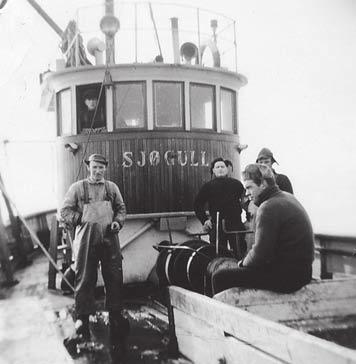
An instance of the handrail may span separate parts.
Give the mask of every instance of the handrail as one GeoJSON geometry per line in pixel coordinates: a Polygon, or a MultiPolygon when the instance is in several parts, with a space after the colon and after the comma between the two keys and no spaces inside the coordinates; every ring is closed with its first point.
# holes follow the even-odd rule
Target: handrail
{"type": "Polygon", "coordinates": [[[314,234],[315,238],[321,241],[334,241],[350,243],[356,243],[356,236],[347,236],[328,234],[327,234],[318,233],[314,234]]]}

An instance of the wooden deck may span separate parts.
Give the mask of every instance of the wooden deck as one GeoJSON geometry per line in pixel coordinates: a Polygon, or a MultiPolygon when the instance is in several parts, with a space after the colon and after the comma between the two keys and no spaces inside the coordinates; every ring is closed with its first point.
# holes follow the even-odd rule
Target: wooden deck
{"type": "MultiPolygon", "coordinates": [[[[63,296],[61,291],[47,289],[48,262],[44,256],[39,255],[33,258],[33,264],[24,269],[16,271],[16,278],[20,281],[18,285],[0,291],[0,364],[64,364],[68,363],[81,364],[117,364],[111,356],[108,345],[108,313],[102,310],[103,304],[103,297],[97,299],[97,312],[90,324],[93,341],[89,350],[82,350],[78,355],[71,357],[63,345],[63,339],[74,333],[74,326],[72,315],[74,301],[72,296],[63,296]]],[[[129,320],[131,325],[131,331],[128,341],[129,352],[124,364],[146,363],[151,364],[190,364],[184,357],[170,358],[167,351],[168,337],[168,321],[166,308],[146,298],[149,291],[144,292],[144,287],[126,287],[127,299],[125,299],[124,314],[129,320]]]]}

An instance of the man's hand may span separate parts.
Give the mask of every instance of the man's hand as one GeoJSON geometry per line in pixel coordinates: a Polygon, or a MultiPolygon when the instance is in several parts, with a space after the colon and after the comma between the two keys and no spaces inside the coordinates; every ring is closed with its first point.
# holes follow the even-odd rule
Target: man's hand
{"type": "Polygon", "coordinates": [[[205,221],[203,226],[203,230],[206,232],[207,232],[212,229],[212,223],[210,219],[209,219],[205,221]]]}
{"type": "Polygon", "coordinates": [[[111,231],[115,233],[120,231],[121,227],[122,226],[118,223],[120,222],[114,221],[111,224],[111,231]]]}

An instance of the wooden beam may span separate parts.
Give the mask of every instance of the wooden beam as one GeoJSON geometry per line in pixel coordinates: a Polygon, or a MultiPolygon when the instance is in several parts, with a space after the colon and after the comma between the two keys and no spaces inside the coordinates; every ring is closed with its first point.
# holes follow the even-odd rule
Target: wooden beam
{"type": "MultiPolygon", "coordinates": [[[[182,288],[173,286],[169,288],[172,306],[188,315],[206,322],[217,329],[223,330],[227,334],[234,337],[238,340],[263,352],[280,360],[290,363],[294,363],[317,364],[321,363],[332,364],[356,364],[356,352],[327,341],[312,336],[260,317],[240,309],[196,293],[188,291],[182,288]]],[[[184,322],[178,322],[176,317],[176,325],[180,327],[184,327],[184,322]]]]}

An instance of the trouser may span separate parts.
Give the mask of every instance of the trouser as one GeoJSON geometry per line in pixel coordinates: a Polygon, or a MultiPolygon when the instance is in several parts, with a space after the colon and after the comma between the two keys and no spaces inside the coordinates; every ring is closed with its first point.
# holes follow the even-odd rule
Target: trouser
{"type": "Polygon", "coordinates": [[[239,287],[263,289],[269,290],[282,293],[290,293],[298,290],[310,282],[312,278],[312,265],[292,266],[288,265],[280,266],[275,266],[271,265],[260,268],[241,267],[231,264],[230,268],[223,264],[217,264],[212,261],[207,268],[206,288],[205,290],[207,295],[212,296],[224,290],[234,287],[239,287]]]}
{"type": "MultiPolygon", "coordinates": [[[[246,254],[247,246],[245,238],[245,234],[225,233],[222,229],[221,223],[219,229],[219,248],[224,249],[228,249],[228,244],[233,252],[235,258],[239,260],[243,258],[246,254]]],[[[210,243],[216,245],[216,223],[213,223],[213,228],[209,232],[209,237],[210,243]]],[[[242,225],[238,227],[233,230],[238,230],[242,231],[246,228],[242,225]]]]}
{"type": "Polygon", "coordinates": [[[94,295],[97,279],[97,272],[99,261],[101,264],[101,269],[104,281],[106,294],[105,305],[105,310],[113,312],[121,312],[122,308],[122,292],[123,288],[122,259],[118,235],[115,233],[107,233],[103,236],[101,225],[94,223],[86,223],[82,225],[77,233],[78,238],[75,239],[74,244],[78,244],[77,248],[75,276],[75,301],[76,315],[87,315],[95,312],[95,302],[94,295]]]}

